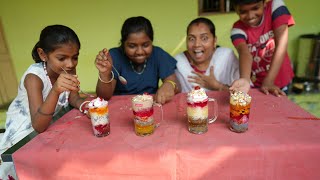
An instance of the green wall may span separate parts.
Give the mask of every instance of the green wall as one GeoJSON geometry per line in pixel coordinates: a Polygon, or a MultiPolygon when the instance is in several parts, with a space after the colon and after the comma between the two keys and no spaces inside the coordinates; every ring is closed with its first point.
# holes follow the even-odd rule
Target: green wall
{"type": "MultiPolygon", "coordinates": [[[[197,0],[163,0],[159,1],[153,0],[57,0],[30,0],[26,1],[22,0],[0,0],[0,17],[2,21],[11,56],[14,64],[18,81],[26,69],[33,61],[31,57],[31,51],[38,39],[40,32],[45,26],[53,24],[63,24],[68,26],[75,30],[79,37],[82,44],[79,60],[78,71],[82,89],[89,91],[94,91],[97,79],[97,71],[94,65],[94,59],[99,50],[105,47],[108,48],[118,46],[120,38],[120,33],[121,25],[127,17],[142,15],[150,19],[153,25],[155,33],[155,39],[154,44],[160,46],[173,55],[178,53],[185,49],[185,33],[187,24],[193,19],[198,16],[197,9],[197,0]]],[[[289,47],[289,54],[295,62],[296,50],[298,46],[298,38],[301,34],[310,33],[316,33],[320,32],[320,22],[317,17],[320,17],[320,1],[314,0],[303,1],[297,0],[284,1],[296,20],[296,25],[290,28],[289,47]]],[[[219,45],[233,48],[229,38],[230,29],[233,22],[238,19],[236,14],[231,13],[229,14],[221,14],[208,16],[216,25],[219,45]]]]}

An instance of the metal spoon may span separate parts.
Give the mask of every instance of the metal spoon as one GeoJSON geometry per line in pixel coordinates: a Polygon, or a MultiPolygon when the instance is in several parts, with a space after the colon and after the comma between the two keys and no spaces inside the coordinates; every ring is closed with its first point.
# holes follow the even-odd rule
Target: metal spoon
{"type": "Polygon", "coordinates": [[[127,83],[127,80],[122,76],[120,75],[116,68],[112,65],[113,69],[115,70],[118,75],[120,82],[124,85],[128,84],[127,83]]]}
{"type": "MultiPolygon", "coordinates": [[[[79,92],[90,97],[94,97],[92,94],[86,93],[81,90],[79,85],[78,84],[79,92]]],[[[61,67],[62,70],[67,74],[69,74],[65,69],[61,67]]]]}

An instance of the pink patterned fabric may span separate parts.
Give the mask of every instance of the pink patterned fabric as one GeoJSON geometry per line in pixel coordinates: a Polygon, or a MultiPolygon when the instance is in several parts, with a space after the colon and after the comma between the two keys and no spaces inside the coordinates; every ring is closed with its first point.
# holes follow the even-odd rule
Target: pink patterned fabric
{"type": "MultiPolygon", "coordinates": [[[[163,106],[164,117],[160,125],[152,136],[142,137],[136,136],[134,132],[133,117],[130,100],[132,96],[115,96],[109,101],[111,130],[110,136],[100,138],[93,136],[90,120],[77,110],[72,110],[60,119],[45,132],[37,136],[32,140],[13,154],[14,161],[18,177],[23,180],[34,179],[155,179],[247,179],[310,179],[320,179],[320,173],[319,169],[320,163],[320,130],[320,121],[311,120],[314,116],[300,108],[285,97],[275,97],[271,95],[265,95],[256,90],[251,90],[250,93],[253,98],[248,131],[240,134],[232,132],[228,129],[227,124],[229,115],[228,92],[209,92],[209,97],[217,98],[219,106],[219,116],[216,122],[210,125],[207,133],[199,135],[189,133],[187,129],[186,117],[186,94],[177,94],[173,101],[163,106]],[[306,118],[297,120],[287,117],[293,117],[306,118]]],[[[160,111],[156,107],[154,117],[160,120],[160,111]]]]}

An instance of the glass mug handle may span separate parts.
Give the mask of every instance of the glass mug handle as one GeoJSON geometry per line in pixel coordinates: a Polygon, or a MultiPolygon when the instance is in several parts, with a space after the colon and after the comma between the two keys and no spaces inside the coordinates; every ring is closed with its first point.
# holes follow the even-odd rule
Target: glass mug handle
{"type": "MultiPolygon", "coordinates": [[[[208,122],[209,124],[215,122],[218,116],[218,107],[217,100],[213,98],[209,98],[208,100],[209,102],[207,103],[213,102],[214,106],[213,104],[213,109],[214,113],[212,117],[209,119],[208,118],[208,122]]],[[[209,109],[211,109],[210,107],[209,109]]]]}
{"type": "Polygon", "coordinates": [[[162,122],[163,118],[163,109],[161,104],[157,103],[155,103],[154,101],[153,106],[156,106],[160,108],[161,110],[161,118],[159,122],[157,124],[155,119],[154,121],[155,123],[155,125],[154,127],[156,128],[159,127],[161,122],[162,122]]]}

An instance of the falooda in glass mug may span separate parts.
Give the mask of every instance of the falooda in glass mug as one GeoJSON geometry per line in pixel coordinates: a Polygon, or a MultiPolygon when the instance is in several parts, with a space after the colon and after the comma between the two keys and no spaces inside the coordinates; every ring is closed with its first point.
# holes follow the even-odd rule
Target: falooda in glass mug
{"type": "Polygon", "coordinates": [[[157,127],[161,124],[159,123],[155,123],[154,114],[154,106],[159,107],[160,107],[161,111],[161,122],[163,118],[163,114],[162,105],[157,103],[154,103],[152,95],[145,93],[141,95],[137,95],[132,98],[132,106],[134,117],[134,128],[136,135],[141,136],[146,136],[150,135],[154,133],[156,127],[157,127]]]}
{"type": "Polygon", "coordinates": [[[218,105],[216,99],[212,98],[209,98],[203,88],[196,86],[195,88],[190,91],[187,95],[187,108],[188,124],[188,128],[189,132],[196,134],[202,134],[208,131],[208,124],[213,122],[217,119],[218,115],[218,105]],[[210,109],[213,108],[213,113],[212,117],[209,118],[209,109],[210,109]],[[213,106],[209,108],[209,103],[212,102],[213,106]]]}

